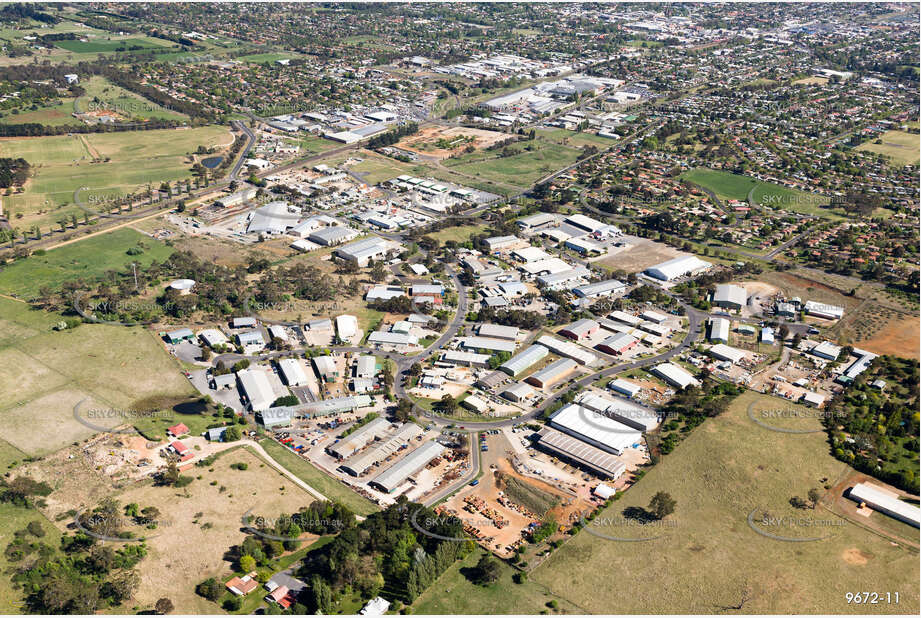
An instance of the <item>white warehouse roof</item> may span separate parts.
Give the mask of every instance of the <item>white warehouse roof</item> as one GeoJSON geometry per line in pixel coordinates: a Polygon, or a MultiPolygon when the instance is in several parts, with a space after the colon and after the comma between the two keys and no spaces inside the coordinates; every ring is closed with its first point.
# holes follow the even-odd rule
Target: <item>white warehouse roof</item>
{"type": "Polygon", "coordinates": [[[699,383],[691,374],[682,368],[671,363],[663,363],[652,368],[652,373],[660,377],[673,386],[684,388],[690,385],[698,385],[699,383]]]}
{"type": "Polygon", "coordinates": [[[710,268],[712,264],[702,260],[696,256],[692,255],[686,255],[672,259],[649,268],[645,271],[647,275],[665,281],[670,281],[680,277],[710,268]]]}
{"type": "Polygon", "coordinates": [[[605,451],[618,455],[622,453],[633,444],[642,441],[642,433],[620,422],[576,404],[568,404],[549,418],[551,426],[605,451]]]}

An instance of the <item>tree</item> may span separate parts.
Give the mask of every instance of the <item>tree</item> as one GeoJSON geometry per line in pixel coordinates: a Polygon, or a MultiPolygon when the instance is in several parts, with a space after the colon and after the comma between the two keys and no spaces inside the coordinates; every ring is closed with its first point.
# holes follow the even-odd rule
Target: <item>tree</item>
{"type": "Polygon", "coordinates": [[[239,426],[234,425],[229,427],[225,430],[223,438],[225,442],[231,442],[240,440],[242,438],[242,434],[241,430],[239,426]]]}
{"type": "Polygon", "coordinates": [[[310,581],[310,599],[313,605],[312,610],[318,614],[329,614],[332,606],[332,591],[330,587],[319,575],[314,575],[310,581]]]}
{"type": "Polygon", "coordinates": [[[659,521],[674,512],[677,502],[666,492],[657,492],[651,500],[648,508],[659,521]]]}
{"type": "Polygon", "coordinates": [[[817,488],[813,488],[809,490],[807,495],[809,500],[811,503],[812,509],[815,509],[821,497],[821,491],[817,488]]]}
{"type": "Polygon", "coordinates": [[[449,394],[445,394],[440,400],[438,405],[441,410],[442,411],[447,414],[454,414],[458,407],[457,401],[453,396],[449,394]]]}
{"type": "Polygon", "coordinates": [[[500,574],[500,566],[497,560],[490,554],[486,552],[479,560],[474,570],[474,582],[484,586],[497,580],[500,574]]]}
{"type": "Polygon", "coordinates": [[[174,610],[174,605],[170,599],[164,597],[157,600],[155,606],[155,610],[157,614],[164,615],[169,613],[174,610]]]}
{"type": "Polygon", "coordinates": [[[798,509],[804,509],[809,505],[805,500],[798,496],[792,496],[789,501],[790,505],[798,509]]]}
{"type": "Polygon", "coordinates": [[[244,555],[239,559],[240,568],[243,572],[248,573],[254,571],[256,567],[256,560],[252,556],[248,555],[244,555]]]}
{"type": "Polygon", "coordinates": [[[370,271],[371,278],[374,282],[379,283],[385,279],[387,275],[387,272],[382,261],[376,261],[373,265],[370,271]]]}
{"type": "Polygon", "coordinates": [[[212,601],[217,601],[222,595],[224,591],[224,586],[214,578],[208,578],[196,586],[196,593],[203,597],[212,601]]]}

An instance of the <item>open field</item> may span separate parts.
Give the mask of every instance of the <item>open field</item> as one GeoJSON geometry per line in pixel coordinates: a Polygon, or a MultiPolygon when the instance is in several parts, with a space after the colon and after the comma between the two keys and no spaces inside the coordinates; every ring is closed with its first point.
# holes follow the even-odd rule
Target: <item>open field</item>
{"type": "Polygon", "coordinates": [[[4,208],[24,215],[19,224],[20,228],[33,224],[48,225],[74,214],[81,218],[85,212],[73,205],[73,192],[80,187],[88,187],[81,196],[86,200],[110,198],[126,195],[150,184],[156,187],[162,182],[170,182],[189,177],[192,162],[188,155],[202,145],[209,147],[228,146],[232,141],[227,127],[209,127],[26,138],[12,138],[0,140],[0,157],[24,157],[33,167],[33,176],[27,181],[24,192],[4,197],[4,208]]]}
{"type": "Polygon", "coordinates": [[[817,418],[803,417],[786,419],[800,429],[814,429],[815,433],[797,434],[774,432],[757,425],[747,416],[748,405],[754,403],[756,413],[794,406],[781,400],[749,392],[739,397],[722,416],[707,420],[617,501],[531,573],[531,579],[553,589],[588,612],[603,613],[613,607],[624,613],[718,613],[742,603],[745,613],[887,613],[893,606],[848,606],[844,593],[858,589],[900,591],[899,612],[914,613],[918,607],[918,554],[851,524],[820,507],[797,512],[788,503],[789,498],[833,482],[849,469],[829,455],[824,432],[817,418]],[[677,502],[676,512],[667,518],[671,523],[646,532],[639,525],[625,527],[622,513],[629,507],[645,507],[657,491],[667,491],[677,502]],[[789,538],[826,537],[816,541],[786,542],[763,536],[748,526],[748,515],[755,512],[759,523],[764,512],[776,518],[803,518],[807,524],[756,527],[789,538]],[[590,531],[622,538],[658,537],[644,542],[619,542],[600,537],[590,531]],[[610,586],[610,573],[618,573],[618,586],[610,586]]]}
{"type": "Polygon", "coordinates": [[[878,354],[889,354],[905,358],[919,359],[919,341],[921,341],[921,325],[916,317],[907,317],[887,324],[879,331],[867,339],[859,340],[854,343],[859,347],[878,354]]]}
{"type": "Polygon", "coordinates": [[[269,63],[273,63],[278,60],[291,59],[299,57],[297,54],[285,53],[257,53],[239,57],[238,60],[245,62],[256,64],[269,63]]]}
{"type": "Polygon", "coordinates": [[[590,145],[598,146],[600,148],[605,148],[614,144],[616,141],[609,138],[599,136],[592,133],[572,131],[565,129],[541,129],[537,131],[537,136],[567,145],[580,147],[590,145]]]}
{"type": "Polygon", "coordinates": [[[517,187],[525,188],[544,176],[576,161],[580,151],[576,148],[534,139],[534,142],[524,142],[522,146],[536,146],[534,151],[525,150],[519,154],[506,157],[483,158],[476,153],[471,156],[466,155],[446,162],[449,169],[458,171],[468,175],[517,187]]]}
{"type": "Polygon", "coordinates": [[[15,124],[36,123],[51,126],[78,124],[77,120],[72,116],[74,99],[70,97],[64,97],[52,104],[41,106],[34,110],[29,108],[4,110],[0,119],[1,124],[15,124]]]}
{"type": "Polygon", "coordinates": [[[828,214],[828,210],[823,210],[818,206],[828,202],[827,198],[765,182],[749,177],[722,171],[703,168],[696,168],[682,174],[680,178],[694,183],[713,192],[720,198],[747,201],[750,195],[753,202],[776,209],[782,209],[809,214],[828,214]]]}
{"type": "Polygon", "coordinates": [[[517,571],[505,563],[500,563],[500,575],[497,581],[485,587],[474,584],[464,575],[470,573],[484,552],[478,548],[465,558],[447,569],[412,605],[414,614],[448,615],[470,614],[475,615],[503,613],[508,614],[538,614],[547,610],[547,603],[556,599],[561,613],[586,613],[586,611],[555,595],[543,585],[530,581],[520,584],[513,583],[512,575],[517,571]]]}
{"type": "Polygon", "coordinates": [[[612,270],[623,270],[629,273],[640,272],[650,267],[678,256],[682,253],[673,247],[646,239],[631,239],[631,246],[625,250],[596,261],[592,264],[612,270]]]}
{"type": "Polygon", "coordinates": [[[910,133],[902,131],[894,130],[885,132],[878,138],[882,143],[876,144],[874,139],[855,148],[858,150],[872,152],[888,157],[894,165],[900,166],[918,164],[920,156],[919,149],[921,142],[918,133],[910,133]]]}
{"type": "Polygon", "coordinates": [[[195,594],[194,585],[208,577],[225,578],[230,576],[231,564],[223,559],[224,551],[244,540],[245,534],[241,531],[243,515],[251,509],[255,515],[271,518],[294,512],[314,501],[310,495],[245,449],[236,449],[223,454],[210,468],[195,467],[189,472],[197,478],[187,491],[144,484],[131,488],[116,497],[121,504],[157,505],[162,512],[163,523],[158,530],[159,534],[148,540],[149,553],[141,564],[141,580],[134,602],[143,607],[151,607],[167,589],[178,613],[222,613],[218,606],[195,594]],[[238,462],[247,463],[247,470],[230,469],[230,465],[238,462]]]}
{"type": "Polygon", "coordinates": [[[796,85],[800,84],[805,85],[824,85],[828,83],[828,78],[821,77],[815,76],[804,78],[792,82],[792,84],[796,85]]]}
{"type": "Polygon", "coordinates": [[[126,120],[136,118],[144,120],[151,119],[162,119],[179,120],[188,119],[186,115],[163,107],[136,94],[112,83],[101,76],[93,76],[80,84],[86,91],[86,95],[77,99],[77,107],[79,111],[84,113],[95,110],[104,111],[112,111],[126,120]]]}
{"type": "Polygon", "coordinates": [[[502,132],[481,129],[462,127],[445,127],[435,126],[421,129],[418,133],[405,137],[394,146],[399,148],[439,159],[444,159],[454,154],[459,154],[469,147],[481,150],[510,137],[502,132]]]}
{"type": "Polygon", "coordinates": [[[466,242],[472,235],[481,233],[486,229],[486,225],[470,225],[468,226],[459,226],[447,228],[431,234],[426,235],[438,240],[439,242],[443,243],[450,240],[460,243],[466,242]]]}
{"type": "MultiPolygon", "coordinates": [[[[0,308],[4,326],[11,327],[18,337],[0,339],[0,362],[4,368],[0,382],[0,421],[6,429],[1,446],[8,443],[11,448],[0,448],[2,462],[22,459],[12,448],[30,456],[41,456],[94,435],[94,430],[74,419],[74,407],[82,401],[79,410],[104,409],[130,410],[140,400],[160,396],[183,398],[194,394],[189,384],[152,334],[144,329],[91,324],[84,324],[75,329],[56,332],[49,327],[61,317],[28,309],[27,305],[0,298],[0,308]]],[[[120,424],[119,416],[94,420],[93,424],[108,427],[120,424]]]]}
{"type": "Polygon", "coordinates": [[[0,293],[29,300],[38,295],[40,288],[46,285],[58,290],[63,282],[80,279],[93,279],[109,270],[121,271],[133,262],[146,266],[155,261],[162,261],[173,253],[173,249],[159,241],[148,237],[126,227],[51,250],[42,255],[34,255],[29,258],[6,265],[0,273],[0,293]],[[143,247],[143,253],[136,255],[128,255],[127,250],[139,246],[143,247]]]}
{"type": "Polygon", "coordinates": [[[355,514],[366,515],[378,510],[377,506],[372,503],[332,477],[321,471],[303,458],[272,440],[263,440],[261,444],[268,454],[277,462],[299,478],[331,500],[337,500],[348,506],[355,514]]]}
{"type": "Polygon", "coordinates": [[[109,53],[129,51],[136,51],[176,46],[175,44],[150,37],[142,36],[134,36],[127,38],[107,37],[103,39],[100,37],[89,39],[85,41],[79,40],[65,40],[53,42],[55,46],[70,52],[78,54],[101,53],[109,53]]]}

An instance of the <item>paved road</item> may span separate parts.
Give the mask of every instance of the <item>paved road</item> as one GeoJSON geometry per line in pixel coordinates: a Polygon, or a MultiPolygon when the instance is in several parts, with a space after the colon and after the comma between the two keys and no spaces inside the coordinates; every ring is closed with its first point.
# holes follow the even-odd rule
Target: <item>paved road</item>
{"type": "Polygon", "coordinates": [[[237,128],[247,136],[247,144],[242,150],[230,173],[229,178],[233,180],[237,179],[244,162],[247,158],[250,151],[255,145],[256,141],[256,137],[252,130],[242,122],[234,120],[231,124],[237,128]]]}

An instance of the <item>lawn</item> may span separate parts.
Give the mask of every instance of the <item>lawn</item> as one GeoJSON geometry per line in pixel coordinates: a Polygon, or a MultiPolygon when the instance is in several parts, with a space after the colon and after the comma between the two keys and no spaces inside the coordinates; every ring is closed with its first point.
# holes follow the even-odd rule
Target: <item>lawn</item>
{"type": "MultiPolygon", "coordinates": [[[[845,593],[859,589],[901,592],[900,614],[918,612],[918,556],[823,509],[793,510],[788,501],[794,495],[805,496],[809,489],[832,484],[850,469],[830,456],[823,431],[795,434],[771,431],[754,423],[747,415],[749,403],[758,411],[792,407],[781,400],[749,392],[740,396],[722,416],[708,420],[590,524],[595,532],[622,538],[659,537],[645,542],[617,542],[583,530],[531,573],[531,579],[554,589],[588,613],[605,613],[613,607],[623,613],[717,613],[744,602],[744,613],[886,613],[894,608],[847,605],[845,593]],[[669,524],[646,531],[637,526],[625,526],[623,511],[629,507],[645,508],[658,491],[668,492],[677,502],[676,512],[668,517],[669,524]],[[794,517],[807,523],[767,529],[781,536],[804,539],[825,536],[821,541],[787,543],[761,535],[749,526],[748,515],[754,512],[759,520],[765,511],[778,518],[794,517]],[[610,585],[612,572],[617,574],[617,586],[610,585]]],[[[815,417],[787,421],[802,429],[821,429],[815,417]]],[[[514,602],[497,606],[496,611],[515,612],[514,602]]]]}
{"type": "Polygon", "coordinates": [[[885,132],[878,138],[882,143],[878,144],[873,140],[864,143],[857,147],[857,150],[871,152],[883,155],[890,159],[892,164],[900,166],[919,164],[919,134],[894,130],[885,132]]]}
{"type": "MultiPolygon", "coordinates": [[[[531,581],[516,585],[512,579],[515,569],[501,561],[499,579],[490,585],[482,586],[473,583],[464,575],[471,571],[484,552],[478,548],[462,560],[448,568],[412,605],[413,613],[425,615],[454,615],[513,614],[534,615],[547,611],[547,603],[556,600],[562,613],[588,613],[553,593],[552,589],[531,581]]],[[[615,610],[610,607],[602,613],[610,613],[615,610]]]]}
{"type": "MultiPolygon", "coordinates": [[[[16,325],[35,332],[0,348],[0,366],[7,368],[0,376],[0,421],[6,429],[3,439],[27,455],[41,456],[92,436],[96,431],[75,418],[76,413],[86,419],[89,410],[150,410],[152,401],[188,399],[196,394],[152,333],[142,328],[87,324],[65,331],[39,330],[41,323],[16,321],[16,325]]],[[[118,415],[90,421],[96,425],[111,427],[125,422],[118,415]]]]}
{"type": "Polygon", "coordinates": [[[472,235],[478,234],[482,232],[486,229],[486,225],[471,225],[467,226],[458,226],[446,228],[437,232],[433,233],[427,235],[443,243],[450,240],[458,243],[462,243],[468,241],[472,235]]]}
{"type": "Polygon", "coordinates": [[[682,174],[680,178],[694,183],[713,192],[721,199],[747,201],[750,195],[754,203],[777,209],[782,209],[809,214],[818,214],[829,215],[828,211],[820,208],[820,205],[827,204],[828,198],[792,189],[771,183],[763,182],[753,178],[732,173],[704,168],[696,168],[682,174]]]}
{"type": "Polygon", "coordinates": [[[76,188],[87,187],[81,197],[86,200],[109,198],[135,192],[149,184],[156,187],[163,181],[171,182],[190,177],[191,163],[189,155],[201,145],[208,147],[227,146],[233,141],[227,127],[209,126],[198,128],[189,128],[9,139],[0,142],[0,157],[24,157],[33,167],[33,175],[27,183],[24,191],[4,198],[4,209],[24,215],[17,227],[24,230],[34,223],[46,226],[74,214],[82,218],[84,211],[73,205],[73,195],[76,188]]]}
{"type": "Polygon", "coordinates": [[[161,42],[147,37],[133,37],[121,39],[90,39],[86,41],[74,40],[55,41],[54,45],[70,52],[83,54],[92,53],[109,53],[123,51],[129,51],[131,47],[140,48],[136,51],[151,49],[157,49],[174,45],[165,41],[161,42]]]}
{"type": "MultiPolygon", "coordinates": [[[[101,409],[134,409],[141,400],[158,397],[187,398],[195,394],[188,382],[179,372],[176,364],[150,332],[144,329],[92,324],[85,324],[68,331],[53,331],[50,327],[62,319],[60,315],[32,309],[24,303],[0,298],[0,364],[4,369],[0,374],[0,422],[6,428],[0,443],[0,464],[4,468],[12,461],[21,461],[26,455],[41,456],[74,442],[90,437],[95,431],[74,419],[74,407],[82,402],[78,410],[101,409]]],[[[95,423],[114,427],[116,418],[95,423]]]]}
{"type": "Polygon", "coordinates": [[[458,162],[450,161],[450,169],[483,179],[517,187],[524,189],[539,179],[576,161],[581,150],[557,144],[536,141],[530,143],[539,147],[533,151],[524,151],[517,155],[467,162],[462,156],[458,162]]]}
{"type": "Polygon", "coordinates": [[[563,141],[567,144],[579,147],[589,145],[593,145],[603,149],[613,145],[616,141],[609,138],[599,136],[592,133],[571,131],[564,129],[556,129],[550,130],[542,129],[537,131],[537,136],[557,142],[563,141]]]}
{"type": "Polygon", "coordinates": [[[256,64],[273,63],[278,60],[298,58],[297,55],[285,53],[260,53],[258,54],[252,54],[240,57],[237,59],[242,61],[256,64]]]}
{"type": "Polygon", "coordinates": [[[40,288],[46,285],[58,290],[65,281],[83,280],[92,282],[109,270],[121,271],[134,262],[146,267],[154,261],[162,261],[173,253],[173,249],[159,241],[143,235],[125,226],[108,233],[94,236],[50,250],[40,255],[34,255],[5,266],[0,273],[0,293],[30,300],[38,295],[40,288]],[[144,252],[138,255],[128,255],[127,250],[141,246],[144,252]]]}
{"type": "Polygon", "coordinates": [[[321,471],[306,460],[271,439],[261,441],[262,446],[273,459],[292,473],[325,496],[330,499],[340,501],[358,515],[367,515],[378,510],[377,506],[353,491],[345,485],[321,471]]]}

